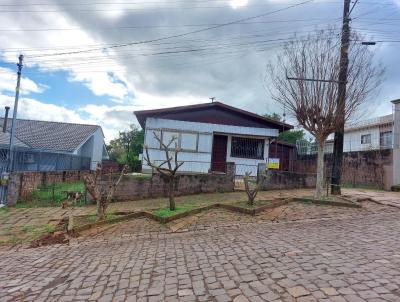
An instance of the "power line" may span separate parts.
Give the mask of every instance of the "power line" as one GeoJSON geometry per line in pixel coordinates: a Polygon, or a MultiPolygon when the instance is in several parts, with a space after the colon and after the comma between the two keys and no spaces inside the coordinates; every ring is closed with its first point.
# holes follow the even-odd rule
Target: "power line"
{"type": "Polygon", "coordinates": [[[198,33],[220,28],[234,24],[243,22],[251,20],[269,15],[303,5],[309,3],[313,2],[315,0],[309,0],[288,6],[284,8],[268,12],[262,14],[241,19],[222,24],[201,29],[180,34],[173,35],[154,39],[135,42],[125,43],[107,47],[105,48],[95,48],[91,49],[72,52],[63,52],[44,55],[38,55],[34,57],[55,56],[88,52],[100,50],[116,48],[134,45],[145,44],[169,39],[176,38],[198,33]]]}

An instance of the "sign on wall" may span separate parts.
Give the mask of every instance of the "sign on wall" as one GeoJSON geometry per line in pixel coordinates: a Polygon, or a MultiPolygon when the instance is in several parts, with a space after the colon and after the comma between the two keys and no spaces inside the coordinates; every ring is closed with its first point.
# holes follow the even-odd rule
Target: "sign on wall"
{"type": "Polygon", "coordinates": [[[268,166],[267,164],[268,169],[279,169],[280,167],[280,159],[278,158],[269,158],[268,161],[268,166]]]}

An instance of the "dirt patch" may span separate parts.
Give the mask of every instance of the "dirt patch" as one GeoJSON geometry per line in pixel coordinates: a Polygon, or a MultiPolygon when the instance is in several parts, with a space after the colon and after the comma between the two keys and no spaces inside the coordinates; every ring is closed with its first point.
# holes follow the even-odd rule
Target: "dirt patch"
{"type": "Polygon", "coordinates": [[[69,243],[69,236],[64,232],[58,231],[60,232],[56,232],[44,235],[44,236],[32,242],[31,241],[30,247],[32,248],[36,248],[41,246],[45,246],[57,244],[65,244],[69,243]]]}

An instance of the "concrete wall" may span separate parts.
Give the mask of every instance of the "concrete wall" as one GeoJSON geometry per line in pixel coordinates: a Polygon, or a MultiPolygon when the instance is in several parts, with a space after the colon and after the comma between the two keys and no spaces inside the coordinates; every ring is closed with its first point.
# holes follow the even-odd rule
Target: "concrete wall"
{"type": "Polygon", "coordinates": [[[269,170],[267,173],[267,179],[264,183],[263,190],[289,189],[302,188],[310,188],[315,187],[316,183],[316,175],[314,174],[297,173],[284,171],[276,171],[269,170]]]}
{"type": "Polygon", "coordinates": [[[393,181],[393,185],[399,185],[400,183],[400,99],[392,102],[394,105],[394,117],[393,138],[393,169],[392,173],[393,181]]]}
{"type": "MultiPolygon", "coordinates": [[[[127,201],[159,197],[167,197],[169,190],[169,184],[167,179],[159,174],[154,174],[148,178],[140,178],[133,176],[124,176],[113,198],[118,201],[127,201]]],[[[225,174],[180,174],[176,176],[175,187],[176,189],[175,194],[176,196],[202,193],[225,192],[232,192],[234,189],[234,181],[233,176],[225,174]]]]}
{"type": "MultiPolygon", "coordinates": [[[[384,189],[389,189],[392,184],[391,166],[393,165],[393,161],[392,150],[389,149],[385,150],[370,151],[356,152],[349,152],[344,154],[342,173],[342,183],[357,186],[369,186],[384,189]]],[[[302,156],[294,161],[294,172],[302,174],[311,174],[316,173],[316,156],[302,156]]],[[[325,155],[326,175],[330,176],[332,164],[332,154],[325,155]]]]}

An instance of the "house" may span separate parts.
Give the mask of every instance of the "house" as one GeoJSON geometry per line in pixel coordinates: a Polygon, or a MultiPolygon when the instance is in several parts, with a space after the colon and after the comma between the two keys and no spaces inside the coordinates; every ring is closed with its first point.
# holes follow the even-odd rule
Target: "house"
{"type": "MultiPolygon", "coordinates": [[[[13,170],[22,171],[43,171],[66,170],[76,170],[95,169],[97,163],[107,156],[102,128],[96,125],[91,125],[21,119],[17,119],[15,133],[15,149],[16,151],[13,170]]],[[[7,165],[12,120],[8,118],[0,118],[0,125],[3,125],[0,134],[0,168],[7,165]]]]}
{"type": "MultiPolygon", "coordinates": [[[[160,148],[160,143],[154,138],[154,134],[161,138],[162,142],[168,143],[173,136],[177,137],[177,143],[181,149],[178,160],[185,162],[179,171],[204,173],[209,172],[226,172],[226,162],[235,162],[237,175],[243,175],[248,171],[256,176],[258,163],[266,163],[268,159],[270,141],[278,136],[280,132],[293,128],[291,125],[261,116],[257,114],[233,107],[220,102],[208,103],[160,109],[138,111],[134,112],[140,125],[145,131],[145,144],[148,148],[150,159],[161,164],[165,159],[165,154],[160,148]]],[[[143,172],[150,171],[150,167],[143,160],[142,167],[143,172]]]]}
{"type": "MultiPolygon", "coordinates": [[[[352,152],[373,150],[392,149],[393,147],[393,128],[394,122],[393,115],[391,114],[371,119],[367,119],[359,122],[346,125],[345,130],[343,152],[352,152]]],[[[326,145],[325,152],[328,153],[333,153],[333,140],[328,140],[326,145]]]]}

